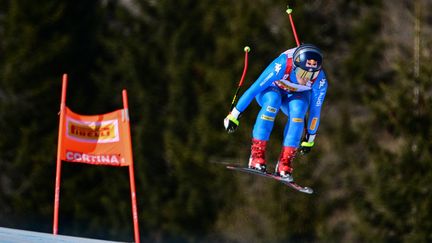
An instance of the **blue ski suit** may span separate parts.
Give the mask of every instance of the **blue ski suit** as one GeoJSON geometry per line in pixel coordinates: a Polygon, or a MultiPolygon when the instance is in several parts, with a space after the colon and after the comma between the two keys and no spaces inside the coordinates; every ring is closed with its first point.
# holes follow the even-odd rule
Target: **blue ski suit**
{"type": "Polygon", "coordinates": [[[311,135],[315,135],[319,126],[321,109],[326,93],[328,85],[324,70],[320,70],[318,75],[315,79],[308,81],[305,85],[301,85],[297,80],[295,73],[295,67],[292,63],[292,55],[296,48],[292,48],[284,52],[278,57],[263,71],[259,77],[241,97],[236,105],[236,109],[243,113],[255,97],[255,99],[261,107],[256,119],[252,134],[253,138],[261,140],[268,141],[274,125],[275,119],[280,109],[288,118],[284,131],[284,135],[283,146],[299,147],[300,142],[304,128],[304,119],[308,111],[307,133],[311,135]]]}

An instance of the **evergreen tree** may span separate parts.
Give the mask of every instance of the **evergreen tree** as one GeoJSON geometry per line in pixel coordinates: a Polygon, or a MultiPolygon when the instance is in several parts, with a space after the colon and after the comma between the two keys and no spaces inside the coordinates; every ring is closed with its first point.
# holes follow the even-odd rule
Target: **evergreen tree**
{"type": "Polygon", "coordinates": [[[363,201],[358,202],[357,209],[362,221],[359,234],[366,240],[417,242],[426,242],[432,239],[430,233],[432,225],[429,223],[431,202],[430,189],[426,186],[432,175],[431,144],[428,139],[431,134],[430,124],[432,116],[429,110],[432,101],[429,93],[432,85],[430,78],[432,69],[430,67],[431,56],[430,27],[426,17],[428,13],[424,10],[430,5],[420,1],[403,3],[412,11],[413,18],[407,18],[394,26],[401,29],[404,25],[410,26],[410,38],[405,42],[399,42],[402,56],[394,55],[394,63],[392,67],[394,72],[392,78],[379,83],[371,94],[370,106],[375,114],[368,124],[375,132],[367,141],[371,163],[369,168],[363,176],[363,180],[370,188],[363,201]]]}
{"type": "MultiPolygon", "coordinates": [[[[37,179],[52,177],[52,161],[55,157],[53,146],[56,138],[54,130],[56,126],[55,116],[58,107],[47,93],[56,93],[59,88],[56,82],[60,76],[51,71],[58,68],[59,57],[57,55],[67,44],[67,39],[63,36],[52,32],[62,10],[62,5],[43,3],[30,3],[23,1],[5,1],[3,5],[2,26],[1,57],[1,94],[0,123],[2,135],[0,139],[1,160],[2,198],[5,204],[2,210],[2,218],[9,226],[20,225],[24,227],[30,227],[38,222],[36,215],[40,214],[48,216],[51,196],[45,181],[37,179]],[[25,212],[35,212],[24,219],[25,212]]],[[[46,229],[49,222],[48,218],[37,223],[46,229]]]]}
{"type": "MultiPolygon", "coordinates": [[[[101,56],[101,45],[98,39],[103,21],[100,17],[104,6],[97,2],[84,2],[70,1],[55,3],[48,1],[37,2],[15,1],[4,2],[5,9],[2,18],[2,40],[1,44],[2,56],[0,71],[2,92],[0,114],[1,130],[0,147],[1,151],[2,205],[1,221],[6,226],[50,232],[52,225],[52,213],[58,119],[57,113],[59,108],[62,73],[69,73],[69,81],[67,105],[81,114],[103,113],[110,109],[97,100],[95,94],[100,87],[92,80],[101,56]]],[[[61,194],[60,233],[88,235],[103,237],[121,234],[117,232],[106,233],[105,228],[116,228],[118,216],[106,221],[102,216],[106,209],[112,210],[112,203],[103,195],[115,194],[111,197],[116,201],[115,193],[108,193],[118,184],[109,180],[116,177],[109,177],[110,172],[95,168],[71,168],[65,165],[63,169],[65,178],[61,194]],[[95,184],[99,178],[103,178],[100,184],[95,184]],[[82,189],[87,187],[92,189],[86,191],[82,189]],[[97,211],[100,216],[93,217],[97,211]]],[[[125,203],[117,207],[125,212],[124,204],[129,205],[126,196],[118,195],[125,203]]],[[[124,192],[127,196],[127,177],[123,177],[124,192]]],[[[120,89],[117,103],[121,104],[120,89]]]]}

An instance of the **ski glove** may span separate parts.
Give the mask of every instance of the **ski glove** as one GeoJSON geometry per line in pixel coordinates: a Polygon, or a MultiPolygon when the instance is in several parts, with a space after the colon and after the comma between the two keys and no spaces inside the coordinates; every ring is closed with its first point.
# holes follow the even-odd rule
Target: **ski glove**
{"type": "Polygon", "coordinates": [[[240,114],[240,112],[235,108],[233,108],[233,109],[227,116],[224,120],[224,124],[225,130],[229,133],[233,133],[237,128],[239,126],[239,122],[238,118],[240,114]]]}
{"type": "Polygon", "coordinates": [[[316,134],[312,135],[308,134],[306,134],[305,138],[302,142],[299,150],[300,154],[304,155],[310,152],[312,148],[314,145],[314,141],[316,134]]]}

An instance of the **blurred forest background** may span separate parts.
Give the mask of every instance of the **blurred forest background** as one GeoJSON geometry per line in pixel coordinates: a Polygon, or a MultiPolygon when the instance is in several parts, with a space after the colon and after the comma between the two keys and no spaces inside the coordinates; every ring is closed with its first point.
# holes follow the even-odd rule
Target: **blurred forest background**
{"type": "MultiPolygon", "coordinates": [[[[296,1],[276,0],[236,1],[148,0],[52,1],[0,0],[0,226],[44,232],[52,232],[56,150],[62,73],[69,73],[67,106],[81,114],[105,113],[121,107],[121,89],[128,89],[133,141],[141,239],[155,242],[432,242],[432,128],[432,23],[432,0],[369,0],[359,1],[337,0],[314,0],[296,1]],[[239,129],[233,135],[224,132],[223,119],[227,114],[243,68],[244,45],[250,46],[249,67],[243,92],[275,57],[295,44],[286,10],[287,3],[294,9],[293,16],[301,42],[318,44],[325,54],[324,66],[328,74],[329,88],[323,108],[321,124],[315,146],[309,155],[297,158],[295,176],[299,183],[313,187],[317,193],[310,196],[296,192],[276,182],[226,170],[226,163],[246,164],[249,156],[251,131],[258,108],[255,102],[242,116],[239,129]]],[[[63,163],[59,229],[60,234],[124,241],[133,241],[128,169],[63,163]]],[[[284,117],[280,114],[271,139],[267,156],[272,170],[280,150],[284,117]]]]}

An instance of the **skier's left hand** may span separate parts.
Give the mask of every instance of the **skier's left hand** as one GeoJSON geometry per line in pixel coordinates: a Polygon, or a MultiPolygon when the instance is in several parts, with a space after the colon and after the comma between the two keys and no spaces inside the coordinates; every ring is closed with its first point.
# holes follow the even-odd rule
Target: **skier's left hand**
{"type": "Polygon", "coordinates": [[[300,154],[304,155],[310,152],[312,148],[314,145],[314,141],[315,135],[312,135],[306,134],[305,138],[302,142],[299,149],[300,154]]]}
{"type": "Polygon", "coordinates": [[[314,142],[309,143],[304,141],[305,142],[302,142],[300,147],[299,150],[300,154],[304,155],[310,152],[314,144],[314,142]]]}

